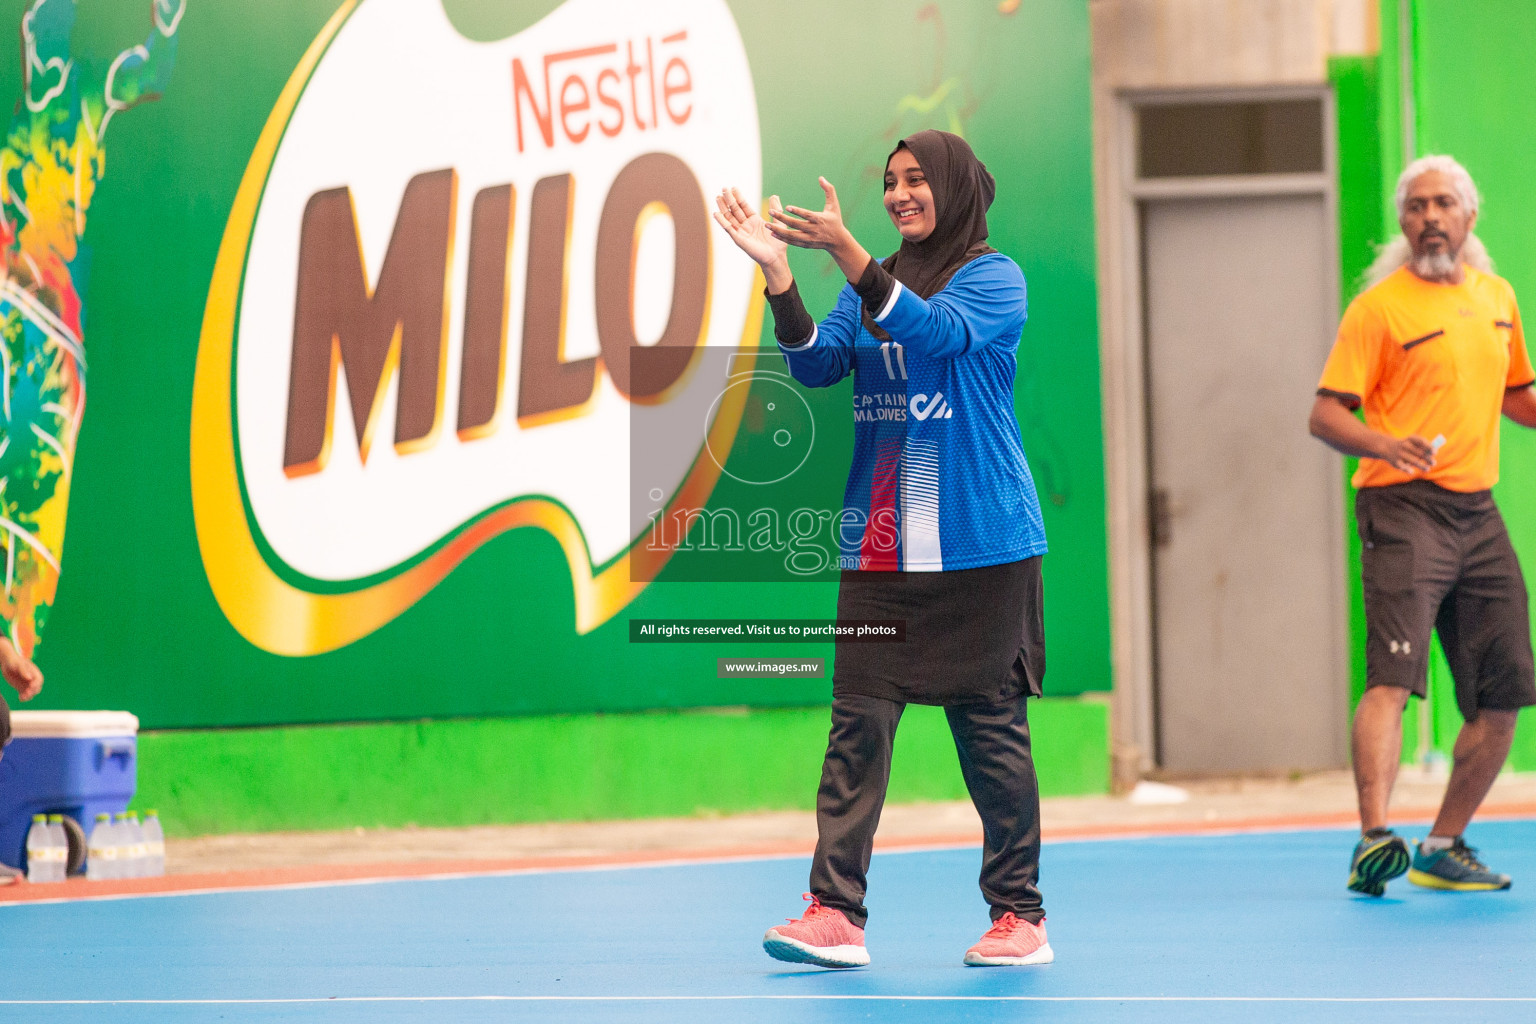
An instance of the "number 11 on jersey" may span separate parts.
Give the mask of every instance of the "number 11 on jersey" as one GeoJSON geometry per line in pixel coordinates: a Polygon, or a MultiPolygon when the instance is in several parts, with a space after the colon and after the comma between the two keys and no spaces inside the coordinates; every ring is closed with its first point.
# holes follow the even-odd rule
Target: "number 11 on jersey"
{"type": "Polygon", "coordinates": [[[901,344],[889,341],[881,342],[880,347],[889,379],[893,380],[898,378],[904,380],[908,379],[904,359],[904,350],[901,344]],[[894,351],[894,363],[891,355],[894,351]]]}

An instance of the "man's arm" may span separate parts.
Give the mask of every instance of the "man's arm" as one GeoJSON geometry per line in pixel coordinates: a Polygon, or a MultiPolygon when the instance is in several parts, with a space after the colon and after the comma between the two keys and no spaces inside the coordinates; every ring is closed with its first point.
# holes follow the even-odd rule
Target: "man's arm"
{"type": "MultiPolygon", "coordinates": [[[[1340,399],[1331,395],[1317,395],[1309,420],[1309,433],[1343,454],[1363,458],[1375,458],[1386,462],[1402,472],[1426,471],[1434,466],[1434,453],[1430,443],[1417,435],[1396,439],[1372,429],[1357,419],[1340,399]]],[[[1533,399],[1532,412],[1536,418],[1536,399],[1533,399]]]]}
{"type": "Polygon", "coordinates": [[[1531,385],[1506,389],[1502,407],[1503,414],[1518,424],[1530,428],[1536,428],[1536,392],[1531,385]]]}

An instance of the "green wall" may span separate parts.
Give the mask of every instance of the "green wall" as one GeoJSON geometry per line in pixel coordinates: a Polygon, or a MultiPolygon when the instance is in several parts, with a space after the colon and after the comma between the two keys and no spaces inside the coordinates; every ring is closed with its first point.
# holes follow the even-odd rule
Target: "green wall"
{"type": "MultiPolygon", "coordinates": [[[[567,573],[559,548],[542,531],[518,529],[489,542],[397,620],[348,647],[307,658],[284,658],[255,648],[232,629],[211,596],[194,534],[189,490],[188,433],[193,365],[215,251],[254,141],[300,56],[338,6],[337,0],[281,0],[239,5],[192,0],[181,28],[176,68],[163,98],[114,119],[86,240],[94,252],[86,298],[92,398],[79,443],[60,592],[37,656],[49,682],[36,707],[129,708],[150,728],[588,712],[730,704],[794,706],[826,700],[825,682],[720,681],[713,668],[721,650],[704,645],[630,646],[627,618],[784,614],[831,617],[836,592],[831,584],[659,582],[598,630],[577,636],[567,573]]],[[[1081,4],[1026,5],[1010,17],[988,4],[900,2],[827,7],[803,1],[732,4],[757,88],[766,187],[809,202],[819,173],[840,182],[852,228],[877,252],[895,244],[872,178],[888,147],[886,136],[933,124],[962,128],[1000,180],[991,241],[1023,264],[1034,300],[1020,355],[1018,408],[1051,539],[1048,617],[1054,694],[1110,689],[1107,582],[1091,200],[1087,17],[1081,4]],[[819,28],[785,49],[782,26],[815,23],[819,28]]],[[[76,51],[106,53],[143,34],[147,5],[139,0],[81,0],[76,51]]],[[[533,22],[554,4],[456,1],[449,10],[463,30],[489,37],[533,22]]],[[[796,253],[795,267],[812,310],[827,309],[841,282],[820,253],[796,253]]],[[[815,482],[825,502],[840,500],[842,467],[815,482]]],[[[20,95],[19,65],[0,65],[0,94],[20,95]]],[[[0,11],[17,24],[26,4],[5,0],[0,11]]],[[[846,411],[846,395],[835,392],[827,407],[846,411]]],[[[796,650],[828,657],[826,644],[796,650]]]]}
{"type": "MultiPolygon", "coordinates": [[[[1450,153],[1466,166],[1477,183],[1483,200],[1476,230],[1487,245],[1500,275],[1509,280],[1528,310],[1536,300],[1536,193],[1531,186],[1531,167],[1536,165],[1536,139],[1528,129],[1536,120],[1536,68],[1529,56],[1536,51],[1536,8],[1516,0],[1483,0],[1476,4],[1459,4],[1445,0],[1418,0],[1413,4],[1414,88],[1419,153],[1450,153]]],[[[1501,438],[1501,479],[1494,491],[1529,581],[1536,572],[1536,433],[1505,421],[1501,438]]],[[[1436,744],[1447,751],[1458,723],[1447,670],[1441,660],[1437,674],[1436,744]]],[[[1536,715],[1522,714],[1521,730],[1511,762],[1516,769],[1536,770],[1536,715]]]]}
{"type": "MultiPolygon", "coordinates": [[[[141,767],[135,808],[158,809],[170,835],[348,827],[453,826],[812,809],[829,725],[827,708],[750,710],[743,708],[635,714],[429,721],[215,731],[185,730],[145,733],[140,738],[141,767]]],[[[1099,700],[1048,698],[1029,705],[1041,793],[1047,797],[1103,792],[1108,789],[1107,704],[1099,700]]],[[[966,799],[966,792],[943,711],[914,705],[902,717],[888,799],[897,802],[966,799]]]]}
{"type": "MultiPolygon", "coordinates": [[[[1371,56],[1335,58],[1330,61],[1329,72],[1335,95],[1338,144],[1340,268],[1340,297],[1345,304],[1358,293],[1362,277],[1385,233],[1381,214],[1382,134],[1379,130],[1382,109],[1380,59],[1371,56]]],[[[1343,460],[1346,516],[1347,590],[1349,596],[1351,704],[1358,700],[1365,687],[1364,619],[1363,594],[1360,583],[1360,538],[1354,526],[1353,490],[1348,483],[1359,461],[1348,457],[1343,460]]]]}
{"type": "MultiPolygon", "coordinates": [[[[1393,192],[1404,164],[1400,40],[1409,35],[1415,154],[1442,153],[1454,156],[1472,173],[1483,199],[1477,231],[1487,244],[1497,269],[1523,298],[1536,294],[1536,194],[1528,185],[1536,141],[1525,128],[1536,115],[1536,71],[1528,57],[1536,43],[1536,8],[1519,0],[1485,0],[1473,5],[1444,0],[1412,0],[1407,25],[1400,24],[1397,0],[1380,3],[1381,49],[1379,60],[1335,60],[1330,67],[1340,110],[1341,246],[1346,298],[1356,293],[1358,271],[1369,263],[1374,246],[1397,231],[1393,192]],[[1374,155],[1380,170],[1374,182],[1361,170],[1374,155]]],[[[1501,438],[1501,481],[1494,491],[1529,580],[1536,565],[1536,433],[1504,421],[1501,438]]],[[[1448,756],[1462,721],[1454,703],[1453,681],[1437,640],[1430,667],[1430,739],[1433,751],[1448,756]]],[[[1354,695],[1364,686],[1364,620],[1359,581],[1359,545],[1351,512],[1348,522],[1354,695]]],[[[1536,714],[1523,713],[1509,764],[1514,770],[1536,770],[1536,714]]],[[[1418,701],[1405,718],[1405,759],[1418,759],[1418,701]]]]}
{"type": "MultiPolygon", "coordinates": [[[[254,4],[189,0],[172,79],[161,98],[115,118],[85,240],[91,251],[85,318],[92,393],[76,456],[61,587],[36,656],[48,682],[33,708],[126,708],[143,722],[142,791],[186,831],[416,821],[420,824],[807,805],[811,769],[801,764],[782,786],[746,779],[784,743],[789,722],[805,751],[820,747],[827,680],[717,680],[718,655],[764,653],[746,645],[630,645],[629,618],[833,616],[834,584],[658,581],[597,630],[578,636],[565,556],[547,533],[520,528],[489,541],[395,621],[341,649],[304,658],[273,655],[240,637],[213,599],[194,530],[188,454],[193,372],[215,258],[256,139],[298,62],[342,0],[267,0],[254,4]],[[653,756],[671,748],[714,758],[728,747],[741,776],[700,802],[696,761],[653,756]],[[570,736],[606,754],[583,789],[566,783],[570,736]],[[452,801],[469,776],[454,760],[505,783],[478,811],[452,801]],[[743,719],[657,710],[727,706],[797,709],[743,719]],[[645,784],[635,789],[611,780],[644,764],[645,784]],[[388,809],[406,790],[418,794],[405,818],[388,809]],[[380,724],[292,730],[271,727],[360,722],[380,724]],[[305,798],[304,779],[327,780],[305,798]]],[[[1020,352],[1016,405],[1052,545],[1046,565],[1052,696],[1110,690],[1107,560],[1094,268],[1087,7],[1080,3],[1026,4],[1006,15],[993,3],[911,0],[826,5],[805,0],[733,0],[756,91],[766,190],[809,204],[821,173],[838,183],[849,225],[873,252],[889,251],[897,239],[879,204],[878,175],[892,139],[929,125],[962,131],[999,179],[990,241],[1023,265],[1033,301],[1020,352]],[[785,26],[817,26],[786,41],[785,26]]],[[[1041,749],[1072,749],[1041,772],[1056,793],[1106,789],[1107,731],[1099,705],[1050,701],[1040,715],[1041,749]]],[[[109,55],[144,37],[149,0],[80,0],[72,53],[109,55]]],[[[474,39],[497,40],[527,27],[558,6],[549,0],[441,0],[457,29],[474,39]]],[[[796,251],[792,262],[811,310],[827,310],[842,282],[823,255],[796,251]]],[[[833,453],[851,444],[846,385],[817,398],[833,453]]],[[[819,501],[837,507],[847,461],[803,482],[819,501]]],[[[909,756],[919,777],[945,773],[933,740],[909,756]]],[[[912,779],[908,797],[957,796],[954,783],[912,779]]],[[[21,65],[0,61],[0,95],[21,95],[21,65]]],[[[830,644],[809,644],[767,652],[831,658],[830,644]]],[[[0,0],[0,18],[19,24],[27,2],[0,0]]]]}

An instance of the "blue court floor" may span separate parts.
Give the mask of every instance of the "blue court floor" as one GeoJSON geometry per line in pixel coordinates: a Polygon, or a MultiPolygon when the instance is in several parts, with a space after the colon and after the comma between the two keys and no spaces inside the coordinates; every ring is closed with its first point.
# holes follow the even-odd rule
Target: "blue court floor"
{"type": "Polygon", "coordinates": [[[869,969],[831,972],[777,963],[761,953],[764,929],[800,910],[808,862],[803,857],[0,907],[0,1021],[306,1021],[349,1022],[978,1021],[1536,1021],[1536,821],[1477,823],[1468,837],[1491,865],[1516,877],[1513,891],[1490,894],[1440,894],[1395,882],[1384,899],[1354,897],[1342,888],[1354,834],[1341,830],[1054,843],[1044,848],[1043,879],[1055,965],[1014,969],[965,968],[960,956],[989,923],[976,883],[979,849],[877,854],[870,875],[869,969]]]}

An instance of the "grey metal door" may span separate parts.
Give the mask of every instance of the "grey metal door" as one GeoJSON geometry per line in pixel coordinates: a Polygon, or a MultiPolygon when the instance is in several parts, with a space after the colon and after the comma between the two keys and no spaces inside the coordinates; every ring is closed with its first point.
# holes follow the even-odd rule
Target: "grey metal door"
{"type": "Polygon", "coordinates": [[[1329,253],[1334,241],[1322,195],[1148,200],[1142,206],[1147,356],[1158,762],[1169,773],[1202,774],[1320,769],[1346,764],[1347,670],[1339,460],[1305,432],[1306,417],[1336,323],[1329,253]]]}

